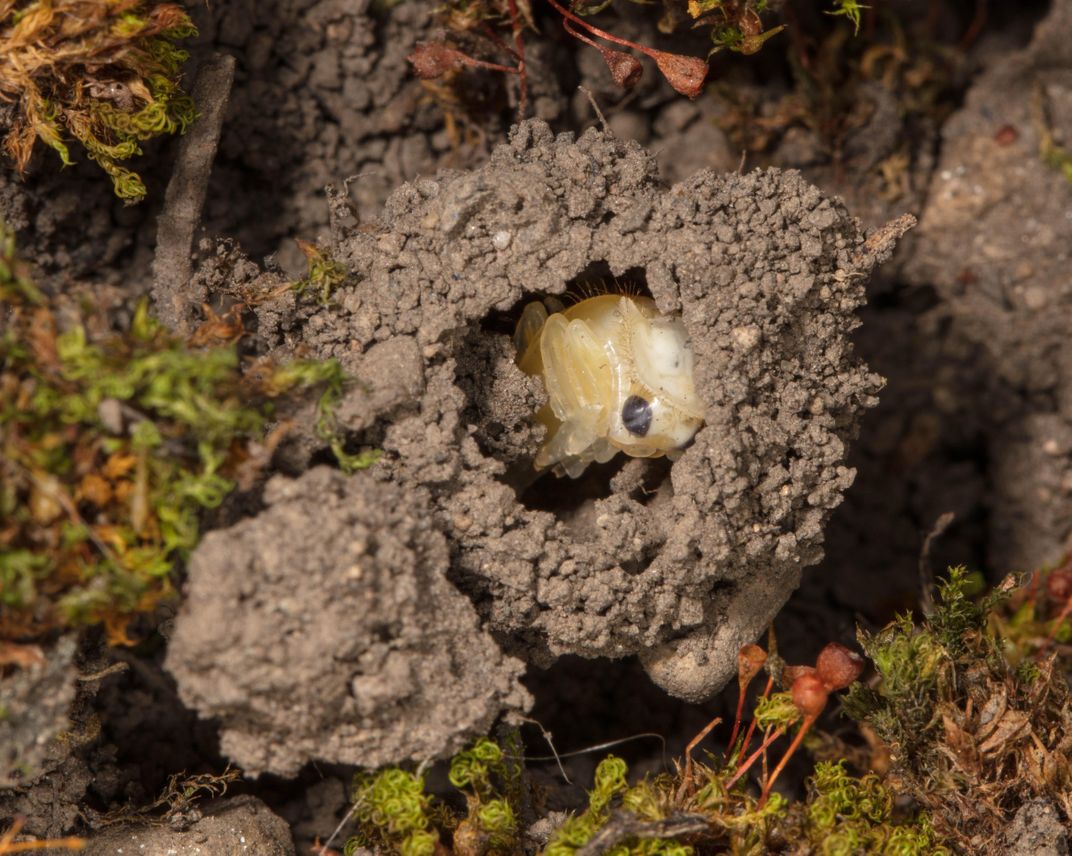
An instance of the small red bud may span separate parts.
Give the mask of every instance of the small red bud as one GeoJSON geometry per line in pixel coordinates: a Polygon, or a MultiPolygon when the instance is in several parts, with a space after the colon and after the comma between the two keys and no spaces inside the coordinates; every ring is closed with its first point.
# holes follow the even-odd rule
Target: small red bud
{"type": "Polygon", "coordinates": [[[702,92],[704,81],[709,71],[708,64],[699,58],[650,49],[645,52],[655,61],[660,71],[675,90],[691,99],[698,97],[702,92]]]}
{"type": "Polygon", "coordinates": [[[738,656],[738,665],[739,681],[742,686],[747,685],[763,667],[767,659],[767,653],[756,644],[746,644],[740,650],[738,656]]]}
{"type": "Polygon", "coordinates": [[[825,707],[828,699],[829,693],[822,680],[814,674],[803,674],[794,681],[791,688],[791,695],[793,703],[805,717],[813,719],[819,716],[825,707]]]}
{"type": "Polygon", "coordinates": [[[864,660],[860,655],[837,643],[829,643],[820,653],[816,662],[816,671],[818,676],[831,691],[841,690],[846,688],[858,678],[864,667],[864,660]]]}
{"type": "Polygon", "coordinates": [[[641,79],[643,72],[643,67],[638,59],[626,53],[599,45],[595,45],[599,50],[610,71],[615,83],[626,90],[632,89],[641,79]]]}

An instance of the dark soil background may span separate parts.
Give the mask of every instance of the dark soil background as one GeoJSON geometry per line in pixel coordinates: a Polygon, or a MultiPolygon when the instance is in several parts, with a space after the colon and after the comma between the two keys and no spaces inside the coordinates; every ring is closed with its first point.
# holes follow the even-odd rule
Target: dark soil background
{"type": "MultiPolygon", "coordinates": [[[[965,564],[992,579],[1060,558],[1072,526],[1072,366],[1068,338],[1072,186],[1039,158],[1036,92],[1049,98],[1056,140],[1072,146],[1072,14],[1069,3],[878,2],[858,36],[805,3],[783,4],[792,26],[755,56],[719,55],[704,94],[692,103],[677,95],[648,67],[640,87],[626,95],[615,87],[596,53],[569,40],[548,10],[536,4],[540,33],[529,40],[533,112],[558,132],[580,132],[598,122],[579,85],[589,88],[615,134],[652,150],[668,185],[700,171],[776,166],[796,169],[872,227],[908,212],[921,223],[872,279],[855,342],[861,357],[888,381],[876,409],[866,414],[849,460],[857,479],[828,525],[824,560],[812,568],[775,623],[782,653],[792,662],[809,662],[828,641],[852,642],[856,627],[874,628],[918,604],[921,541],[943,512],[957,517],[933,548],[932,565],[965,564]],[[859,73],[862,54],[873,44],[896,45],[886,86],[859,73]],[[805,93],[792,66],[808,55],[827,90],[805,93]]],[[[483,163],[514,121],[513,89],[500,77],[469,72],[449,96],[415,80],[404,57],[436,28],[431,5],[415,0],[234,0],[190,9],[201,30],[188,75],[212,52],[231,53],[238,63],[201,227],[205,236],[233,238],[251,259],[295,277],[305,268],[293,238],[313,240],[328,234],[327,184],[344,185],[360,222],[375,218],[389,193],[402,182],[483,163]]],[[[151,802],[174,773],[222,769],[214,728],[181,706],[158,650],[123,654],[127,669],[79,696],[98,727],[52,791],[14,802],[41,834],[65,832],[118,804],[151,802]]],[[[26,180],[0,167],[0,217],[17,229],[21,249],[53,286],[91,285],[102,300],[149,291],[157,218],[177,147],[171,142],[151,146],[142,166],[151,197],[137,208],[122,207],[91,163],[59,173],[52,158],[39,156],[26,180]]],[[[570,655],[524,679],[536,702],[525,732],[532,755],[548,754],[541,726],[561,752],[645,732],[659,734],[614,749],[644,769],[673,756],[708,719],[735,703],[734,691],[700,706],[669,699],[634,660],[584,660],[570,655]]],[[[348,769],[309,765],[293,780],[262,777],[231,789],[259,797],[288,824],[299,853],[329,835],[346,810],[348,769]]],[[[703,38],[682,42],[657,33],[649,7],[621,2],[604,15],[612,31],[648,44],[703,51],[703,38]]],[[[252,803],[226,808],[266,838],[251,853],[293,853],[277,820],[252,803]]],[[[594,762],[584,755],[568,762],[576,781],[584,783],[594,762]]],[[[91,853],[111,853],[114,842],[100,839],[91,853]]],[[[552,796],[552,808],[580,791],[552,796]]]]}

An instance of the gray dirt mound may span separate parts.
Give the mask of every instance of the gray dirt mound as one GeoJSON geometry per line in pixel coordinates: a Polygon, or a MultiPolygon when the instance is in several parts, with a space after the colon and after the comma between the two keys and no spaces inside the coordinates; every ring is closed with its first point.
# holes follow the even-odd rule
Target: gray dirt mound
{"type": "Polygon", "coordinates": [[[186,602],[176,622],[166,661],[187,704],[221,720],[221,749],[252,775],[267,771],[290,776],[309,760],[324,759],[373,767],[407,758],[419,759],[458,748],[469,734],[485,732],[503,709],[523,708],[529,700],[517,682],[523,664],[505,656],[480,627],[473,606],[446,581],[447,544],[431,524],[427,493],[375,482],[365,473],[350,478],[321,466],[292,481],[279,476],[266,487],[267,509],[255,518],[205,536],[190,565],[186,602]]]}
{"type": "MultiPolygon", "coordinates": [[[[990,494],[987,560],[994,569],[1029,569],[1057,559],[1072,543],[1072,351],[1067,333],[1072,322],[1072,291],[1068,274],[1072,251],[1072,184],[1059,168],[1072,145],[1072,45],[1067,37],[1072,27],[1072,1],[1060,0],[1038,27],[1033,42],[1026,49],[1003,56],[970,89],[964,106],[944,127],[942,155],[919,226],[916,251],[906,270],[912,282],[934,286],[947,316],[943,338],[960,337],[983,352],[973,366],[984,365],[973,399],[942,418],[964,422],[967,405],[981,401],[990,494]]],[[[929,409],[938,410],[944,402],[936,393],[929,409]]],[[[954,393],[968,385],[961,380],[954,393]]]]}
{"type": "MultiPolygon", "coordinates": [[[[373,472],[404,487],[407,497],[429,496],[433,524],[446,534],[451,548],[450,578],[471,598],[490,629],[526,660],[545,663],[564,653],[618,657],[642,652],[651,675],[674,694],[697,699],[718,690],[733,673],[737,649],[761,631],[799,583],[801,568],[820,560],[824,521],[854,477],[843,461],[860,410],[873,404],[881,381],[854,357],[848,340],[868,273],[912,222],[908,217],[866,239],[845,209],[794,174],[773,171],[717,176],[708,170],[668,190],[660,184],[654,160],[643,148],[595,131],[555,137],[541,121],[521,124],[483,169],[405,184],[389,198],[383,223],[350,230],[332,251],[353,275],[326,307],[296,306],[292,295],[260,304],[263,346],[338,357],[373,389],[393,381],[361,374],[361,355],[377,343],[402,341],[423,360],[424,383],[417,401],[369,435],[367,411],[351,406],[358,428],[387,452],[373,472]],[[698,387],[707,404],[707,424],[678,463],[632,461],[616,473],[595,469],[579,481],[531,480],[531,459],[538,439],[526,425],[541,392],[513,366],[508,327],[524,297],[563,293],[579,278],[601,272],[647,286],[663,312],[681,312],[696,349],[698,387]]],[[[203,273],[214,289],[234,260],[217,261],[203,273]]]]}

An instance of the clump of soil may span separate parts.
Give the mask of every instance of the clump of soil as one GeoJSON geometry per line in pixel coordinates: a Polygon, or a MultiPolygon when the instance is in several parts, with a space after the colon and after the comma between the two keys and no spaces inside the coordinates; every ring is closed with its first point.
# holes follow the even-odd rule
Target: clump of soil
{"type": "Polygon", "coordinates": [[[186,704],[221,722],[221,749],[250,776],[269,771],[291,777],[309,760],[329,760],[371,766],[458,750],[468,735],[487,731],[501,711],[525,708],[529,697],[517,682],[523,664],[504,655],[479,624],[473,607],[446,581],[447,545],[431,524],[427,492],[400,489],[361,475],[351,478],[321,466],[294,480],[276,477],[264,492],[268,508],[251,520],[206,535],[190,563],[186,602],[177,618],[166,661],[186,704]]]}
{"type": "MultiPolygon", "coordinates": [[[[297,349],[359,366],[361,352],[393,342],[420,352],[425,383],[414,408],[380,424],[375,437],[386,454],[370,477],[397,483],[410,503],[427,496],[433,521],[450,543],[450,579],[472,600],[486,625],[512,654],[543,665],[564,654],[621,657],[640,652],[655,681],[683,698],[707,698],[735,672],[737,649],[760,633],[798,584],[801,568],[821,559],[823,522],[853,478],[843,459],[861,409],[872,405],[881,381],[854,357],[848,339],[868,274],[912,223],[909,217],[866,239],[847,211],[793,174],[773,171],[719,177],[707,171],[670,189],[661,186],[653,159],[643,148],[598,131],[554,137],[542,121],[523,122],[483,169],[405,185],[389,198],[383,223],[352,229],[329,252],[351,272],[328,306],[294,309],[293,294],[258,305],[260,343],[269,350],[297,349]],[[537,437],[525,427],[541,392],[513,366],[508,327],[525,298],[558,294],[601,273],[630,280],[648,289],[663,312],[681,312],[696,352],[698,389],[708,406],[708,422],[679,462],[594,469],[578,483],[529,476],[537,437]]],[[[221,270],[242,267],[217,260],[202,275],[219,290],[221,270]]],[[[200,672],[173,651],[181,686],[200,672]]],[[[249,297],[251,273],[234,278],[249,297]]],[[[328,527],[327,509],[319,508],[315,519],[328,527]]],[[[191,598],[186,608],[191,622],[199,605],[191,598]]],[[[367,417],[352,426],[367,433],[367,417]]]]}
{"type": "Polygon", "coordinates": [[[74,662],[76,640],[72,635],[63,638],[48,650],[48,657],[39,649],[30,649],[33,662],[27,662],[7,680],[0,682],[0,735],[0,789],[15,786],[22,780],[37,778],[47,761],[49,744],[55,735],[69,726],[68,711],[74,699],[76,668],[74,662]]]}

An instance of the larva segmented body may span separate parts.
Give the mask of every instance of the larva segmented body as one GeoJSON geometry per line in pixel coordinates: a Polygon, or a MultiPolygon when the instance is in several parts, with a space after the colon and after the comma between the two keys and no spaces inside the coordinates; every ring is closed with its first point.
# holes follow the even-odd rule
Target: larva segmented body
{"type": "Polygon", "coordinates": [[[567,308],[535,302],[526,305],[515,333],[518,366],[528,374],[542,376],[549,401],[535,416],[547,429],[547,436],[534,461],[538,469],[553,468],[557,474],[577,478],[591,462],[608,462],[619,450],[635,457],[677,457],[703,423],[703,406],[696,393],[693,375],[693,354],[682,320],[660,314],[649,297],[606,294],[582,300],[567,308]]]}

